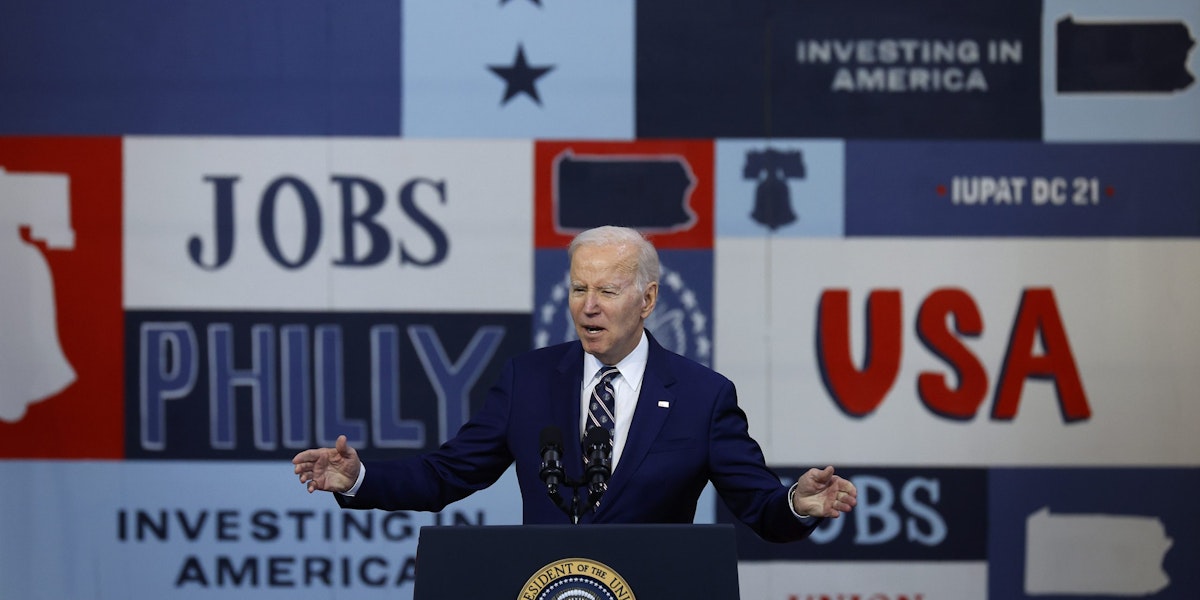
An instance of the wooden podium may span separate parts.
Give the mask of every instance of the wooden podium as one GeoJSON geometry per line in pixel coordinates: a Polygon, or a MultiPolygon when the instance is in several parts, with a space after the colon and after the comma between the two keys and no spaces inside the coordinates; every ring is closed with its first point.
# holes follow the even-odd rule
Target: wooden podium
{"type": "Polygon", "coordinates": [[[560,596],[620,600],[674,600],[685,598],[739,599],[735,537],[732,525],[679,525],[557,525],[424,527],[420,530],[417,554],[414,600],[542,600],[560,596]]]}

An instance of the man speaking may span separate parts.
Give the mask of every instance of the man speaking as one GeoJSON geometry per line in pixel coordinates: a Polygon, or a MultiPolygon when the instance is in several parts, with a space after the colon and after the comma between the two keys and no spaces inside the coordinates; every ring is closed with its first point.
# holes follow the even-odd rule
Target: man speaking
{"type": "Polygon", "coordinates": [[[760,446],[749,436],[746,416],[738,406],[733,383],[715,371],[663,348],[643,326],[656,305],[660,267],[655,247],[634,229],[605,226],[580,233],[569,246],[570,272],[569,308],[579,340],[534,350],[510,359],[479,410],[453,438],[436,450],[414,458],[364,463],[341,435],[333,448],[303,450],[293,458],[294,470],[309,491],[330,491],[344,508],[436,511],[495,482],[515,461],[525,524],[598,523],[692,523],[701,491],[710,482],[733,514],[765,540],[783,542],[805,538],[824,517],[837,517],[856,506],[856,487],[829,468],[808,470],[791,488],[784,486],[766,464],[760,446]],[[578,485],[583,490],[569,502],[561,496],[564,490],[578,485]]]}

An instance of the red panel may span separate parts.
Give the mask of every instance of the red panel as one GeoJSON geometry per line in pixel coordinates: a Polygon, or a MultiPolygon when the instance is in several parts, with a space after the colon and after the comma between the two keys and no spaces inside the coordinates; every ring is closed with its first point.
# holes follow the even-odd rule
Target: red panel
{"type": "Polygon", "coordinates": [[[555,224],[553,164],[557,158],[568,151],[577,156],[650,157],[655,156],[681,158],[686,162],[696,180],[687,201],[689,208],[696,216],[695,222],[688,228],[680,231],[648,235],[658,249],[712,249],[714,241],[714,145],[712,140],[641,140],[621,142],[579,141],[538,141],[535,148],[535,249],[566,248],[575,233],[559,231],[555,224]]]}
{"type": "Polygon", "coordinates": [[[21,230],[21,239],[41,252],[49,267],[53,281],[59,344],[67,361],[75,371],[75,381],[58,393],[29,404],[23,416],[13,422],[0,421],[0,458],[122,458],[124,445],[122,258],[122,143],[120,138],[0,138],[0,166],[11,176],[26,173],[64,174],[69,178],[70,218],[75,237],[72,248],[52,248],[21,230]]]}

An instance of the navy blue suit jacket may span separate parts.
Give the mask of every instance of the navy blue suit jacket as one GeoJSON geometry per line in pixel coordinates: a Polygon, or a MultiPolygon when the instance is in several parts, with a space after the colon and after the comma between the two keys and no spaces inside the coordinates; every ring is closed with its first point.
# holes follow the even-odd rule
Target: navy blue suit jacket
{"type": "MultiPolygon", "coordinates": [[[[693,523],[699,495],[709,480],[734,515],[768,541],[790,541],[806,537],[820,519],[797,519],[788,506],[787,489],[766,465],[760,446],[749,436],[745,414],[737,405],[733,382],[706,367],[667,350],[649,336],[649,354],[638,401],[623,452],[598,510],[583,516],[580,523],[693,523]]],[[[527,352],[510,360],[485,400],[485,404],[454,437],[435,451],[415,458],[367,463],[367,475],[354,498],[335,494],[342,507],[438,511],[450,503],[492,484],[515,462],[523,503],[523,519],[526,524],[565,524],[571,521],[550,499],[540,475],[540,432],[548,425],[558,426],[566,437],[563,460],[567,478],[577,480],[583,477],[582,446],[571,441],[580,439],[580,396],[583,362],[582,345],[576,341],[527,352]]]]}

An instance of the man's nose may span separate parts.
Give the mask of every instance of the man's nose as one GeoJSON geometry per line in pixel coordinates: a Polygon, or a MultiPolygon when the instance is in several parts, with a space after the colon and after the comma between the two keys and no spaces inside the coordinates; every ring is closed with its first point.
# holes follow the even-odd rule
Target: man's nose
{"type": "Polygon", "coordinates": [[[583,307],[585,312],[590,313],[595,313],[599,311],[599,293],[592,291],[588,291],[585,297],[584,305],[583,307]]]}

